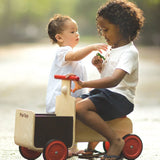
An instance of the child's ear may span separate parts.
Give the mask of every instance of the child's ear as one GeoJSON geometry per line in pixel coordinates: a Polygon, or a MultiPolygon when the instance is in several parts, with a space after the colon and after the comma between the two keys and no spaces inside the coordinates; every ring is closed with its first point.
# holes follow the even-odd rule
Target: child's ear
{"type": "Polygon", "coordinates": [[[63,39],[61,35],[60,34],[56,34],[55,37],[58,42],[63,42],[63,39]]]}

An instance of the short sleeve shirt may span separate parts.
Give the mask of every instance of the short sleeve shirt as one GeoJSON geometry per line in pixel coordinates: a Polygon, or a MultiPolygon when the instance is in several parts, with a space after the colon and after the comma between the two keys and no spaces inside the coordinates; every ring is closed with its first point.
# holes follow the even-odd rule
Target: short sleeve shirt
{"type": "Polygon", "coordinates": [[[101,73],[101,77],[111,76],[115,70],[116,69],[118,68],[123,70],[127,73],[120,83],[116,86],[112,88],[107,88],[110,90],[121,94],[125,96],[129,101],[133,103],[134,101],[135,92],[138,80],[138,52],[136,48],[133,43],[133,42],[130,43],[124,46],[113,49],[110,50],[109,56],[105,56],[107,57],[105,63],[104,61],[103,68],[101,73]]]}
{"type": "MultiPolygon", "coordinates": [[[[64,47],[59,47],[56,52],[55,58],[52,65],[49,77],[48,84],[46,100],[46,109],[47,113],[51,113],[55,112],[55,106],[56,96],[61,94],[61,80],[55,79],[54,80],[54,75],[58,74],[59,75],[65,75],[71,73],[75,74],[80,77],[80,78],[82,81],[86,81],[87,79],[86,69],[82,62],[80,61],[65,61],[65,57],[68,52],[73,50],[72,49],[70,46],[66,46],[64,47]]],[[[86,89],[82,89],[75,92],[70,94],[74,97],[81,97],[79,96],[87,92],[87,90],[86,89]]],[[[74,83],[72,83],[72,88],[74,87],[74,83]]]]}

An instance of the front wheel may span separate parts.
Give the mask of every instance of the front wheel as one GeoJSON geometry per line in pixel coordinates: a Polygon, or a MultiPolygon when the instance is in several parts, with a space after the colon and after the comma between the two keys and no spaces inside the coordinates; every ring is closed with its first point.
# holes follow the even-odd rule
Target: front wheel
{"type": "Polygon", "coordinates": [[[45,160],[66,160],[68,155],[68,150],[66,146],[62,141],[54,140],[50,140],[46,145],[43,152],[43,156],[45,160]]]}
{"type": "Polygon", "coordinates": [[[106,153],[108,152],[110,145],[109,141],[105,141],[104,143],[103,141],[103,148],[106,153]]]}
{"type": "Polygon", "coordinates": [[[124,136],[124,138],[123,138],[125,142],[125,144],[122,152],[124,157],[129,160],[133,160],[137,158],[141,153],[143,148],[143,145],[141,139],[136,135],[131,134],[124,136]]]}

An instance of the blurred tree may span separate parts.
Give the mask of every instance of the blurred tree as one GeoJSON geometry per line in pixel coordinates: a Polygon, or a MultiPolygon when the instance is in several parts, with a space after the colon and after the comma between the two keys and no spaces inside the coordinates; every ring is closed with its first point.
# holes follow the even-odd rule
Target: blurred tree
{"type": "MultiPolygon", "coordinates": [[[[107,1],[105,0],[84,0],[86,1],[78,0],[36,0],[31,1],[29,0],[0,0],[0,44],[7,43],[29,41],[36,41],[41,39],[47,37],[47,34],[45,29],[49,20],[54,14],[58,13],[68,15],[74,18],[77,22],[79,26],[79,29],[81,36],[93,36],[97,34],[96,27],[96,23],[95,21],[97,9],[104,3],[107,1]]],[[[159,12],[160,8],[160,0],[130,0],[136,2],[139,7],[144,11],[144,15],[146,19],[145,22],[144,28],[139,39],[139,43],[150,45],[154,44],[155,45],[160,45],[160,28],[159,30],[160,22],[160,16],[159,12]]]]}
{"type": "Polygon", "coordinates": [[[74,10],[76,1],[74,0],[60,0],[62,1],[56,0],[36,0],[32,1],[26,0],[0,0],[0,36],[0,44],[8,42],[7,43],[19,41],[29,41],[38,40],[42,38],[42,37],[46,35],[46,33],[45,29],[50,18],[56,13],[71,15],[75,13],[74,10]]]}
{"type": "Polygon", "coordinates": [[[81,0],[77,0],[76,11],[75,15],[76,17],[75,16],[76,19],[79,24],[79,28],[81,33],[83,33],[80,35],[93,35],[97,34],[96,27],[96,16],[97,10],[102,4],[106,2],[106,0],[100,0],[102,1],[96,0],[89,0],[83,1],[83,4],[81,0]]]}
{"type": "Polygon", "coordinates": [[[144,44],[149,45],[155,45],[160,46],[160,20],[160,0],[140,0],[142,1],[136,0],[138,6],[144,11],[145,21],[144,28],[142,33],[141,40],[144,44]]]}

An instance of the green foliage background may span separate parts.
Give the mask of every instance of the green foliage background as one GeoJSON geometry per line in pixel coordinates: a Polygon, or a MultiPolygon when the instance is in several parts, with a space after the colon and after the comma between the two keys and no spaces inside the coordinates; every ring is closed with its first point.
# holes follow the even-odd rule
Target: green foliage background
{"type": "MultiPolygon", "coordinates": [[[[53,15],[58,13],[68,15],[72,17],[76,20],[79,26],[79,30],[81,37],[90,37],[92,38],[97,36],[95,20],[97,10],[100,6],[106,2],[106,0],[0,0],[0,44],[8,43],[21,42],[29,42],[38,41],[45,38],[48,38],[46,30],[47,25],[49,20],[53,15]]],[[[160,0],[134,0],[135,3],[144,11],[144,15],[146,19],[144,27],[139,39],[138,42],[139,43],[147,45],[160,45],[160,0]]]]}

